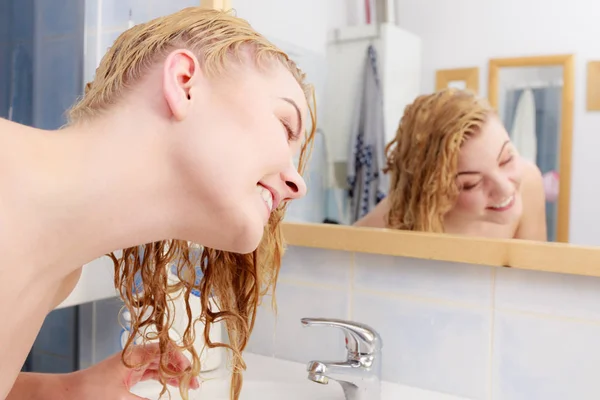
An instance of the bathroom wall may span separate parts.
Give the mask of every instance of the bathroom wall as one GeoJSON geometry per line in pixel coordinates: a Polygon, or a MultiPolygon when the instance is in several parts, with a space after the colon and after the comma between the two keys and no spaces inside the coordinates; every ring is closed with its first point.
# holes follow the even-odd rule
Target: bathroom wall
{"type": "Polygon", "coordinates": [[[479,400],[531,400],[600,399],[600,388],[597,384],[597,373],[600,369],[600,348],[596,345],[600,331],[600,279],[596,278],[365,254],[292,247],[286,253],[277,290],[278,317],[274,314],[267,298],[261,308],[248,351],[301,362],[344,359],[343,335],[331,328],[303,328],[299,322],[302,317],[346,318],[370,324],[380,332],[384,343],[383,362],[383,379],[404,384],[479,400]]]}
{"type": "Polygon", "coordinates": [[[0,3],[0,117],[6,118],[26,124],[31,124],[33,116],[32,100],[33,92],[33,65],[34,37],[33,22],[35,17],[33,0],[28,0],[17,3],[17,0],[8,0],[0,3]]]}
{"type": "Polygon", "coordinates": [[[600,169],[600,159],[597,155],[600,144],[600,113],[589,113],[585,111],[585,95],[586,65],[589,60],[600,59],[600,47],[596,44],[600,31],[596,16],[600,14],[600,4],[583,0],[550,0],[543,2],[543,11],[538,0],[492,0],[488,1],[468,0],[453,2],[434,0],[396,0],[397,20],[400,26],[419,35],[423,41],[423,70],[422,87],[425,92],[434,90],[435,69],[477,66],[481,68],[480,81],[481,95],[487,95],[487,66],[489,58],[571,53],[576,54],[574,116],[574,128],[570,222],[570,242],[587,245],[600,245],[600,215],[597,211],[597,199],[600,195],[600,185],[590,184],[597,181],[596,171],[600,169]]]}

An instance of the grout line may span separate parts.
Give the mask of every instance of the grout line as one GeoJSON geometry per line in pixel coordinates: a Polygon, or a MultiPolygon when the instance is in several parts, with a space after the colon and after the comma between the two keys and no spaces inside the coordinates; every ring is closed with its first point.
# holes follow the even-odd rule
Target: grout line
{"type": "Polygon", "coordinates": [[[352,252],[350,255],[350,264],[349,273],[350,277],[348,287],[348,307],[347,314],[348,320],[352,320],[354,317],[354,291],[356,272],[356,264],[355,257],[356,253],[352,252]]]}
{"type": "Polygon", "coordinates": [[[49,351],[38,349],[37,349],[34,351],[38,354],[42,355],[49,356],[65,360],[69,360],[72,359],[72,356],[67,356],[63,354],[57,353],[51,352],[53,351],[49,351]]]}
{"type": "Polygon", "coordinates": [[[92,327],[91,336],[91,361],[90,365],[95,365],[97,361],[96,358],[96,307],[97,303],[95,300],[92,304],[92,324],[91,329],[92,327]]]}
{"type": "Polygon", "coordinates": [[[524,310],[513,308],[505,307],[495,309],[498,311],[509,314],[516,315],[532,317],[537,319],[558,321],[567,322],[578,323],[587,325],[600,326],[600,320],[596,319],[589,319],[581,317],[571,317],[560,315],[555,315],[547,313],[524,310]]]}
{"type": "Polygon", "coordinates": [[[431,304],[435,304],[471,310],[476,310],[480,311],[482,310],[489,311],[489,307],[477,304],[441,298],[430,297],[393,292],[381,291],[373,289],[354,289],[355,293],[367,294],[382,298],[400,300],[409,300],[414,302],[431,304]]]}
{"type": "Polygon", "coordinates": [[[280,277],[277,283],[284,283],[284,284],[300,286],[315,288],[332,290],[339,291],[343,291],[348,289],[345,285],[335,285],[319,283],[313,281],[280,277]]]}
{"type": "Polygon", "coordinates": [[[494,383],[493,379],[494,363],[495,330],[495,321],[496,309],[495,305],[496,301],[496,274],[497,268],[491,268],[491,300],[490,309],[491,313],[490,324],[490,336],[489,349],[488,372],[488,399],[492,400],[494,383]]]}

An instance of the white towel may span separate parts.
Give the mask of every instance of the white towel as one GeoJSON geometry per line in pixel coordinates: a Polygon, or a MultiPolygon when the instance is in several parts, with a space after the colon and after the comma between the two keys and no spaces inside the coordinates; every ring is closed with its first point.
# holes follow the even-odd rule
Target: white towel
{"type": "Polygon", "coordinates": [[[518,102],[513,123],[511,135],[512,140],[520,154],[524,158],[536,164],[537,149],[536,128],[536,109],[534,95],[532,89],[525,89],[521,95],[518,102]]]}

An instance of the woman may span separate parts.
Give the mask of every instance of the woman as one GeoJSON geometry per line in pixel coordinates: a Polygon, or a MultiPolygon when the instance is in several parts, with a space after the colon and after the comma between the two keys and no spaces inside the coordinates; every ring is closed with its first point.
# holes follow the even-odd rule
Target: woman
{"type": "Polygon", "coordinates": [[[95,78],[78,104],[70,112],[70,124],[59,132],[44,131],[1,120],[0,125],[0,263],[0,340],[3,356],[0,365],[0,398],[35,399],[41,389],[43,398],[64,399],[136,398],[127,391],[139,379],[155,378],[180,385],[184,397],[201,367],[192,346],[195,332],[189,328],[180,347],[169,338],[168,291],[166,265],[179,258],[182,271],[189,260],[188,241],[205,245],[204,277],[199,287],[194,287],[194,276],[183,277],[187,302],[192,288],[202,291],[202,319],[207,323],[206,338],[211,321],[224,318],[229,332],[229,347],[233,352],[232,398],[239,396],[243,366],[241,355],[253,325],[259,296],[275,282],[283,249],[279,225],[287,202],[305,195],[305,183],[291,160],[299,150],[302,161],[313,136],[314,116],[308,105],[313,90],[304,82],[304,75],[286,55],[240,19],[223,12],[199,8],[190,8],[134,27],[123,33],[101,61],[95,78]],[[127,365],[136,369],[122,369],[116,357],[88,370],[62,376],[21,375],[8,395],[46,314],[67,296],[79,278],[80,266],[108,252],[115,262],[116,284],[127,306],[141,311],[131,319],[134,333],[153,323],[159,332],[159,344],[140,350],[129,343],[122,356],[127,365]],[[134,297],[131,290],[135,274],[139,272],[143,280],[144,294],[134,297]],[[209,310],[208,295],[218,295],[221,311],[209,310]],[[176,352],[187,349],[192,355],[191,367],[176,352]],[[111,252],[125,248],[120,259],[111,252]]]}
{"type": "Polygon", "coordinates": [[[395,138],[387,147],[387,166],[385,171],[391,173],[390,194],[370,213],[357,222],[355,226],[362,226],[469,235],[496,238],[515,238],[546,241],[545,199],[541,174],[536,165],[521,158],[497,115],[485,101],[466,91],[448,89],[429,95],[420,96],[406,108],[395,138]]]}

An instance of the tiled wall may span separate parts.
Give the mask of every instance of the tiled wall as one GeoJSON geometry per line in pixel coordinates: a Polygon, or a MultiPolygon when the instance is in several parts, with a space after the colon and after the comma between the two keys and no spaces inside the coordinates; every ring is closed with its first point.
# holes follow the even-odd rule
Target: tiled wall
{"type": "Polygon", "coordinates": [[[385,380],[475,399],[514,400],[600,399],[600,387],[597,383],[600,367],[600,279],[596,278],[471,265],[303,248],[290,248],[286,254],[276,295],[278,302],[278,317],[274,316],[268,300],[262,305],[248,351],[303,362],[313,359],[337,359],[344,356],[342,336],[334,330],[326,328],[302,328],[299,319],[308,316],[346,318],[370,324],[380,332],[384,341],[383,376],[385,380]]]}
{"type": "Polygon", "coordinates": [[[33,68],[34,37],[33,22],[35,17],[33,0],[5,0],[0,3],[0,117],[9,118],[14,121],[30,125],[32,124],[33,68]]]}
{"type": "Polygon", "coordinates": [[[92,80],[100,59],[118,36],[127,29],[130,21],[134,24],[147,21],[157,17],[175,12],[185,7],[196,6],[200,5],[200,0],[85,0],[86,5],[85,18],[85,61],[84,78],[86,82],[92,80]],[[98,17],[100,17],[101,25],[98,30],[98,17]]]}

